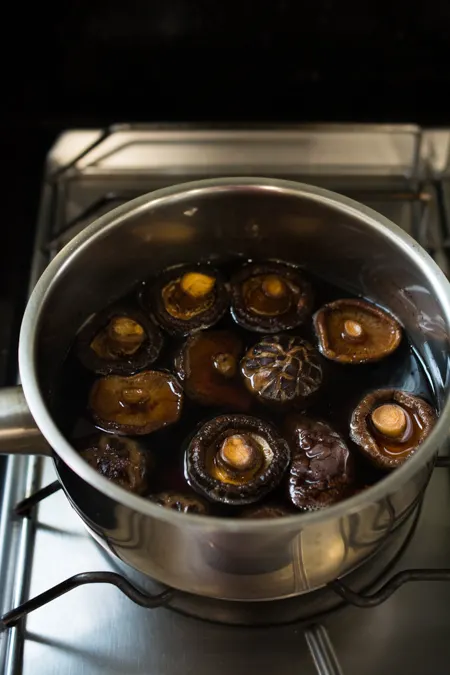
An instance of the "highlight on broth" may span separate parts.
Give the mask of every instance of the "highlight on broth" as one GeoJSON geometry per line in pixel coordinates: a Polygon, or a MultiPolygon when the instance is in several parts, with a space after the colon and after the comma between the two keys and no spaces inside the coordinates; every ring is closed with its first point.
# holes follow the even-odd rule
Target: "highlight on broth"
{"type": "Polygon", "coordinates": [[[408,460],[432,430],[436,417],[433,394],[427,374],[397,319],[367,299],[351,297],[337,287],[281,260],[217,265],[180,265],[163,271],[90,319],[80,330],[61,372],[56,417],[66,437],[100,475],[158,505],[182,513],[243,518],[277,518],[327,507],[362,491],[408,460]]]}

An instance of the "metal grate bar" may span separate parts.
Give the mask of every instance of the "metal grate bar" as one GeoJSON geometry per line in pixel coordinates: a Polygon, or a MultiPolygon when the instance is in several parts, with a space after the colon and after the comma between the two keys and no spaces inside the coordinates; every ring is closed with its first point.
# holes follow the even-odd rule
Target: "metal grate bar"
{"type": "Polygon", "coordinates": [[[344,675],[328,634],[324,626],[320,624],[317,624],[312,626],[305,631],[305,638],[317,671],[318,675],[344,675]]]}
{"type": "Polygon", "coordinates": [[[110,584],[115,586],[135,603],[147,609],[152,609],[167,605],[174,594],[170,589],[156,595],[143,594],[122,576],[113,572],[89,572],[78,574],[62,582],[4,614],[0,619],[0,631],[15,627],[23,617],[70,591],[80,586],[88,584],[110,584]]]}
{"type": "Polygon", "coordinates": [[[60,490],[62,486],[59,481],[55,481],[37,491],[30,496],[22,500],[16,505],[15,510],[16,516],[28,517],[35,506],[44,499],[60,490]]]}

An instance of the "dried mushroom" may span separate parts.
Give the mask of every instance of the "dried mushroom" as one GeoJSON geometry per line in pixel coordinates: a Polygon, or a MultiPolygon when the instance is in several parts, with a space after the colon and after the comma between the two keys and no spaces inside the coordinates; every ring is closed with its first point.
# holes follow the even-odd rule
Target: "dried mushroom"
{"type": "Polygon", "coordinates": [[[323,380],[323,373],[320,354],[306,341],[298,337],[286,334],[266,336],[249,350],[241,361],[241,370],[246,384],[250,392],[259,398],[264,403],[281,405],[298,404],[303,404],[319,390],[323,380]]]}
{"type": "Polygon", "coordinates": [[[413,454],[419,445],[424,441],[431,431],[437,419],[436,412],[426,401],[403,391],[392,389],[383,389],[371,393],[364,397],[354,411],[351,420],[350,437],[373,464],[381,469],[391,469],[400,465],[413,454]]]}
{"type": "Polygon", "coordinates": [[[334,430],[324,421],[310,419],[303,415],[292,415],[286,422],[286,437],[290,445],[292,453],[289,481],[289,494],[293,505],[299,509],[308,511],[317,510],[333,504],[345,498],[354,480],[354,460],[342,436],[334,430]]]}
{"type": "Polygon", "coordinates": [[[271,425],[256,418],[243,415],[224,415],[207,422],[192,439],[186,452],[186,473],[192,487],[211,500],[232,505],[243,505],[256,502],[265,496],[279,484],[289,464],[290,454],[288,446],[271,425]]]}
{"type": "Polygon", "coordinates": [[[206,503],[195,495],[189,495],[172,491],[164,491],[150,496],[151,501],[165,508],[173,510],[182,513],[188,513],[204,515],[208,513],[208,507],[206,503]]]}
{"type": "Polygon", "coordinates": [[[340,299],[323,306],[314,316],[314,324],[321,353],[328,359],[342,363],[351,364],[358,364],[378,361],[392,353],[400,344],[402,337],[402,329],[399,323],[390,315],[375,305],[361,299],[340,299]]]}
{"type": "Polygon", "coordinates": [[[95,422],[102,429],[128,435],[141,435],[150,433],[175,422],[179,419],[182,407],[183,397],[181,386],[176,378],[169,373],[157,371],[144,371],[133,376],[124,377],[115,375],[111,375],[97,380],[92,386],[89,398],[89,406],[95,422]]]}
{"type": "Polygon", "coordinates": [[[228,294],[223,281],[218,272],[208,265],[190,265],[171,268],[163,272],[158,278],[155,283],[146,285],[141,294],[141,302],[146,309],[150,309],[159,324],[170,334],[186,336],[196,331],[210,327],[219,321],[228,308],[228,294]]]}
{"type": "Polygon", "coordinates": [[[265,504],[263,505],[259,505],[247,508],[241,513],[240,517],[246,519],[273,519],[293,515],[293,511],[282,505],[272,504],[265,504]]]}
{"type": "Polygon", "coordinates": [[[247,264],[231,279],[231,311],[236,322],[243,327],[252,331],[268,333],[274,333],[293,328],[301,324],[310,314],[312,310],[313,295],[311,285],[294,266],[279,262],[269,262],[261,264],[247,264]]]}
{"type": "Polygon", "coordinates": [[[190,337],[184,345],[176,362],[177,374],[183,382],[184,390],[187,396],[201,405],[210,406],[231,406],[237,410],[245,412],[251,407],[252,397],[244,386],[239,371],[239,360],[243,350],[242,343],[239,338],[229,331],[210,331],[199,333],[190,337]]]}
{"type": "Polygon", "coordinates": [[[105,434],[99,434],[84,442],[80,455],[100,474],[128,491],[138,494],[142,494],[146,492],[148,485],[148,476],[152,464],[150,456],[146,451],[141,449],[138,443],[133,439],[105,434]]]}
{"type": "Polygon", "coordinates": [[[82,329],[77,337],[77,356],[86,368],[98,374],[106,375],[113,374],[130,375],[146,368],[158,358],[163,344],[161,332],[154,322],[140,311],[128,308],[116,306],[94,316],[82,329]]]}

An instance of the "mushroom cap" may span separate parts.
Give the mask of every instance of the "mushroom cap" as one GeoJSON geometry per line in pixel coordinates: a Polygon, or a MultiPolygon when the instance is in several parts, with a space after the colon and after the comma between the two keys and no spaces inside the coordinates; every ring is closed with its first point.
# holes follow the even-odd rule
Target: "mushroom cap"
{"type": "Polygon", "coordinates": [[[183,400],[183,394],[181,386],[176,378],[168,372],[150,370],[126,377],[112,375],[96,380],[91,389],[89,399],[89,406],[96,425],[105,430],[128,435],[142,435],[147,434],[174,423],[180,418],[183,400]]]}
{"type": "Polygon", "coordinates": [[[209,507],[204,501],[195,495],[176,492],[171,490],[167,490],[159,493],[150,495],[149,499],[162,507],[182,513],[199,514],[204,515],[208,513],[209,507]]]}
{"type": "Polygon", "coordinates": [[[286,436],[290,444],[292,453],[289,482],[289,492],[292,503],[301,510],[315,510],[323,508],[344,499],[354,480],[355,469],[353,457],[342,436],[333,429],[326,422],[309,418],[304,415],[292,415],[286,422],[286,436]]]}
{"type": "Polygon", "coordinates": [[[144,310],[150,312],[156,320],[169,334],[177,336],[187,336],[197,331],[211,327],[220,320],[225,313],[229,305],[228,293],[220,273],[209,265],[181,265],[164,270],[155,280],[148,281],[141,290],[139,298],[144,310]]]}
{"type": "Polygon", "coordinates": [[[273,333],[294,328],[304,322],[307,317],[311,314],[313,302],[313,294],[311,285],[303,276],[295,266],[280,262],[269,261],[261,264],[248,264],[242,267],[231,279],[231,311],[236,323],[250,331],[266,333],[273,333]]]}
{"type": "MultiPolygon", "coordinates": [[[[220,502],[232,505],[244,505],[258,501],[278,486],[289,464],[290,454],[288,445],[271,425],[259,419],[243,415],[224,415],[211,420],[204,424],[190,442],[185,455],[186,473],[192,487],[212,501],[220,502]],[[230,471],[229,478],[223,479],[226,468],[222,462],[224,445],[237,437],[243,439],[258,454],[259,462],[253,462],[254,456],[249,454],[249,462],[244,471],[230,471]]],[[[233,456],[233,448],[227,448],[227,456],[232,462],[233,456]]],[[[245,463],[239,453],[237,461],[245,463]]]]}
{"type": "Polygon", "coordinates": [[[183,346],[175,364],[178,376],[182,380],[185,394],[200,405],[209,406],[229,406],[239,411],[246,412],[252,404],[252,397],[244,386],[239,373],[239,360],[243,350],[242,341],[230,331],[212,331],[199,332],[189,337],[183,346]]]}
{"type": "Polygon", "coordinates": [[[299,337],[287,334],[266,336],[249,350],[241,361],[241,371],[249,391],[257,397],[262,402],[275,405],[303,404],[319,390],[323,381],[323,372],[321,358],[316,349],[306,341],[299,337]]]}
{"type": "Polygon", "coordinates": [[[351,298],[337,300],[323,306],[314,316],[314,325],[321,353],[328,359],[346,364],[358,364],[378,361],[392,353],[400,344],[402,337],[402,329],[397,320],[375,305],[364,300],[351,298]]]}
{"type": "MultiPolygon", "coordinates": [[[[163,344],[163,338],[160,330],[153,320],[137,309],[119,305],[115,305],[98,313],[85,324],[77,335],[76,346],[76,353],[82,364],[89,370],[101,375],[117,374],[122,375],[131,375],[142,370],[155,362],[161,351],[163,344]],[[140,326],[143,330],[143,335],[128,352],[120,350],[120,335],[115,339],[111,332],[111,328],[118,319],[128,320],[129,325],[136,328],[140,326]]],[[[127,337],[123,335],[125,342],[127,337]]]]}
{"type": "Polygon", "coordinates": [[[139,494],[144,494],[148,486],[148,474],[152,464],[151,457],[147,451],[141,449],[139,445],[134,439],[106,434],[99,434],[84,440],[80,455],[99,473],[126,490],[139,494]]]}
{"type": "Polygon", "coordinates": [[[350,425],[350,438],[373,464],[382,469],[393,469],[402,464],[411,456],[432,430],[437,418],[435,410],[425,401],[421,398],[400,390],[392,389],[381,389],[370,393],[363,398],[353,412],[350,425]],[[398,424],[398,438],[386,432],[383,423],[373,422],[372,415],[376,410],[387,405],[400,407],[406,416],[406,425],[398,424]]]}

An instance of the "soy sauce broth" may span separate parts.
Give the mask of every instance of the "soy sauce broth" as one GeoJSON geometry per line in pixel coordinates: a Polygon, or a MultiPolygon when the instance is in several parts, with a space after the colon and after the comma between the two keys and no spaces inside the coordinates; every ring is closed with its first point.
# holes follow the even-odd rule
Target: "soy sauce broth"
{"type": "MultiPolygon", "coordinates": [[[[373,390],[381,388],[397,388],[423,398],[435,407],[432,382],[404,331],[402,342],[396,351],[379,362],[355,365],[345,365],[323,359],[325,384],[316,400],[308,409],[308,416],[322,418],[343,435],[356,461],[356,488],[362,488],[383,479],[384,473],[370,464],[353,445],[349,438],[349,423],[352,412],[363,396],[373,390]]],[[[181,419],[175,424],[146,436],[137,437],[142,447],[152,454],[155,466],[149,481],[148,495],[168,490],[187,493],[192,492],[184,473],[184,453],[188,439],[203,422],[224,413],[240,413],[232,408],[207,407],[196,404],[185,396],[181,419]]],[[[79,447],[89,436],[98,432],[87,411],[89,391],[97,376],[83,368],[72,347],[62,367],[54,401],[55,419],[68,441],[79,447]]],[[[329,282],[307,273],[314,290],[314,312],[324,304],[340,298],[356,297],[329,282]]],[[[166,369],[174,372],[173,361],[184,340],[165,335],[162,353],[151,369],[166,369]]],[[[240,337],[246,350],[260,340],[263,335],[238,327],[228,312],[211,330],[229,329],[240,337]]],[[[284,413],[270,410],[255,400],[248,414],[273,423],[281,432],[284,413]]],[[[258,505],[270,501],[291,507],[287,486],[287,474],[280,486],[258,505]]],[[[304,338],[316,347],[317,343],[310,318],[304,325],[288,332],[304,338]]],[[[240,508],[211,503],[210,513],[216,515],[239,515],[240,508]]],[[[120,305],[138,309],[137,297],[140,285],[134,291],[120,299],[120,305]]],[[[236,267],[234,263],[215,266],[228,280],[236,267]]]]}

